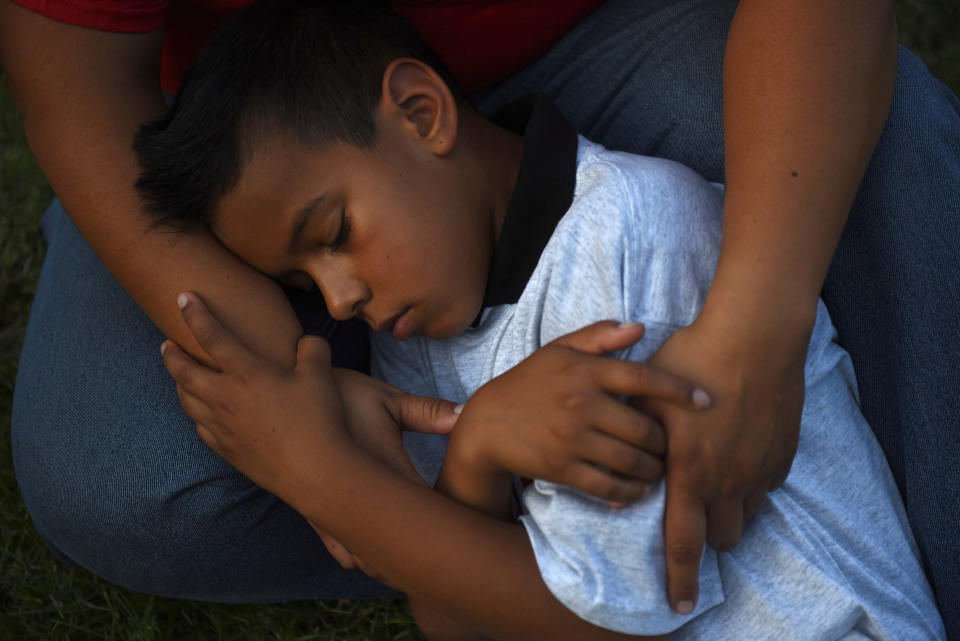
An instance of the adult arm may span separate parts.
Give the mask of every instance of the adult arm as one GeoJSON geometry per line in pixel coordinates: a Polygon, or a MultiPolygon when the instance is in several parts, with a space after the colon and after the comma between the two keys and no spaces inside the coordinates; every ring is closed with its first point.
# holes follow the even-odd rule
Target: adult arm
{"type": "Polygon", "coordinates": [[[697,571],[705,538],[717,549],[729,549],[740,540],[744,515],[756,509],[764,494],[785,480],[796,448],[803,397],[803,371],[807,346],[816,316],[817,299],[850,207],[886,119],[894,84],[898,48],[892,2],[869,0],[741,0],[731,25],[724,60],[723,94],[726,183],[722,251],[713,283],[698,321],[669,339],[651,362],[704,386],[715,399],[710,411],[696,415],[673,407],[650,407],[661,416],[668,433],[666,534],[670,601],[679,612],[690,608],[697,598],[697,571]]]}
{"type": "Polygon", "coordinates": [[[207,444],[260,485],[283,499],[321,530],[333,536],[388,583],[453,617],[468,629],[500,639],[554,639],[599,640],[636,638],[597,628],[574,615],[552,596],[542,580],[525,531],[519,526],[494,518],[454,501],[394,471],[356,446],[343,427],[347,420],[330,364],[327,343],[313,336],[300,340],[296,368],[277,367],[250,351],[224,330],[197,297],[185,298],[184,316],[221,373],[199,365],[171,342],[165,342],[164,363],[177,381],[182,405],[198,422],[198,432],[207,444]],[[272,425],[271,434],[263,434],[262,425],[272,425]]]}
{"type": "Polygon", "coordinates": [[[293,364],[296,341],[303,331],[279,286],[231,255],[206,229],[182,235],[149,228],[151,220],[143,211],[133,186],[140,169],[131,143],[140,123],[160,117],[164,112],[159,83],[161,33],[139,34],[108,33],[62,23],[27,10],[6,0],[0,0],[0,57],[25,124],[27,139],[38,162],[78,229],[116,279],[161,330],[198,357],[206,358],[169,301],[186,288],[202,293],[227,325],[254,349],[277,362],[293,364]]]}

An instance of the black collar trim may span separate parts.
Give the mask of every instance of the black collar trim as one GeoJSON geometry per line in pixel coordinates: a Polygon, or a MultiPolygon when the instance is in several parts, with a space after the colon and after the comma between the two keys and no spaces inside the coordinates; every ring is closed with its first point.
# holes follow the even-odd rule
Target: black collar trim
{"type": "Polygon", "coordinates": [[[524,135],[524,149],[516,185],[508,205],[499,239],[494,250],[483,303],[484,308],[517,302],[536,266],[544,249],[558,222],[572,204],[575,186],[578,139],[576,131],[546,95],[532,94],[509,104],[494,115],[493,122],[505,128],[524,135]]]}

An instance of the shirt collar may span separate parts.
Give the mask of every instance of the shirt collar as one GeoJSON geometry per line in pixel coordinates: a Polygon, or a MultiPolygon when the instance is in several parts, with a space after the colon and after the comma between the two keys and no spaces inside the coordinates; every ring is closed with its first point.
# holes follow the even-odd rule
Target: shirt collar
{"type": "Polygon", "coordinates": [[[559,221],[573,201],[576,173],[578,138],[576,131],[546,95],[533,94],[511,103],[499,111],[492,119],[496,124],[524,136],[524,148],[516,185],[509,201],[500,235],[493,254],[483,302],[483,308],[516,303],[539,261],[541,254],[559,221]]]}

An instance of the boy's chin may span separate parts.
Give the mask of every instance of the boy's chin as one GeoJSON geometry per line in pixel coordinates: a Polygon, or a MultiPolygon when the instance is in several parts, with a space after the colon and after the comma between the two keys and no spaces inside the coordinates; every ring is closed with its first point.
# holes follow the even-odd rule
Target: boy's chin
{"type": "Polygon", "coordinates": [[[475,318],[471,318],[466,320],[460,319],[453,323],[448,323],[431,327],[425,327],[422,332],[415,331],[412,335],[419,335],[434,340],[449,340],[466,332],[474,322],[475,318]]]}

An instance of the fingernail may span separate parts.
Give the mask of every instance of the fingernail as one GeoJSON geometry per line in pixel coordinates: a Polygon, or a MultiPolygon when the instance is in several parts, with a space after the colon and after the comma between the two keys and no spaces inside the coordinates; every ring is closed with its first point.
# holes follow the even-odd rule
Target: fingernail
{"type": "Polygon", "coordinates": [[[613,508],[614,509],[621,509],[625,507],[626,505],[625,503],[612,501],[608,501],[607,503],[609,507],[613,508]]]}
{"type": "Polygon", "coordinates": [[[681,601],[677,603],[676,611],[680,614],[685,615],[692,613],[695,604],[691,601],[681,601]]]}
{"type": "Polygon", "coordinates": [[[164,354],[167,347],[167,342],[165,341],[161,343],[160,349],[161,357],[164,354]]]}
{"type": "Polygon", "coordinates": [[[182,309],[188,304],[189,299],[186,293],[180,293],[177,298],[177,303],[179,308],[182,309]]]}
{"type": "Polygon", "coordinates": [[[617,327],[620,329],[631,329],[643,325],[639,322],[620,322],[617,327]]]}
{"type": "Polygon", "coordinates": [[[649,497],[654,494],[655,490],[655,485],[649,485],[644,488],[641,498],[645,499],[649,497]]]}
{"type": "Polygon", "coordinates": [[[704,409],[710,406],[712,402],[710,395],[705,390],[698,388],[696,388],[691,395],[692,401],[696,407],[704,409]]]}
{"type": "Polygon", "coordinates": [[[464,404],[458,404],[453,408],[453,412],[458,415],[461,414],[462,411],[464,407],[464,404]]]}

